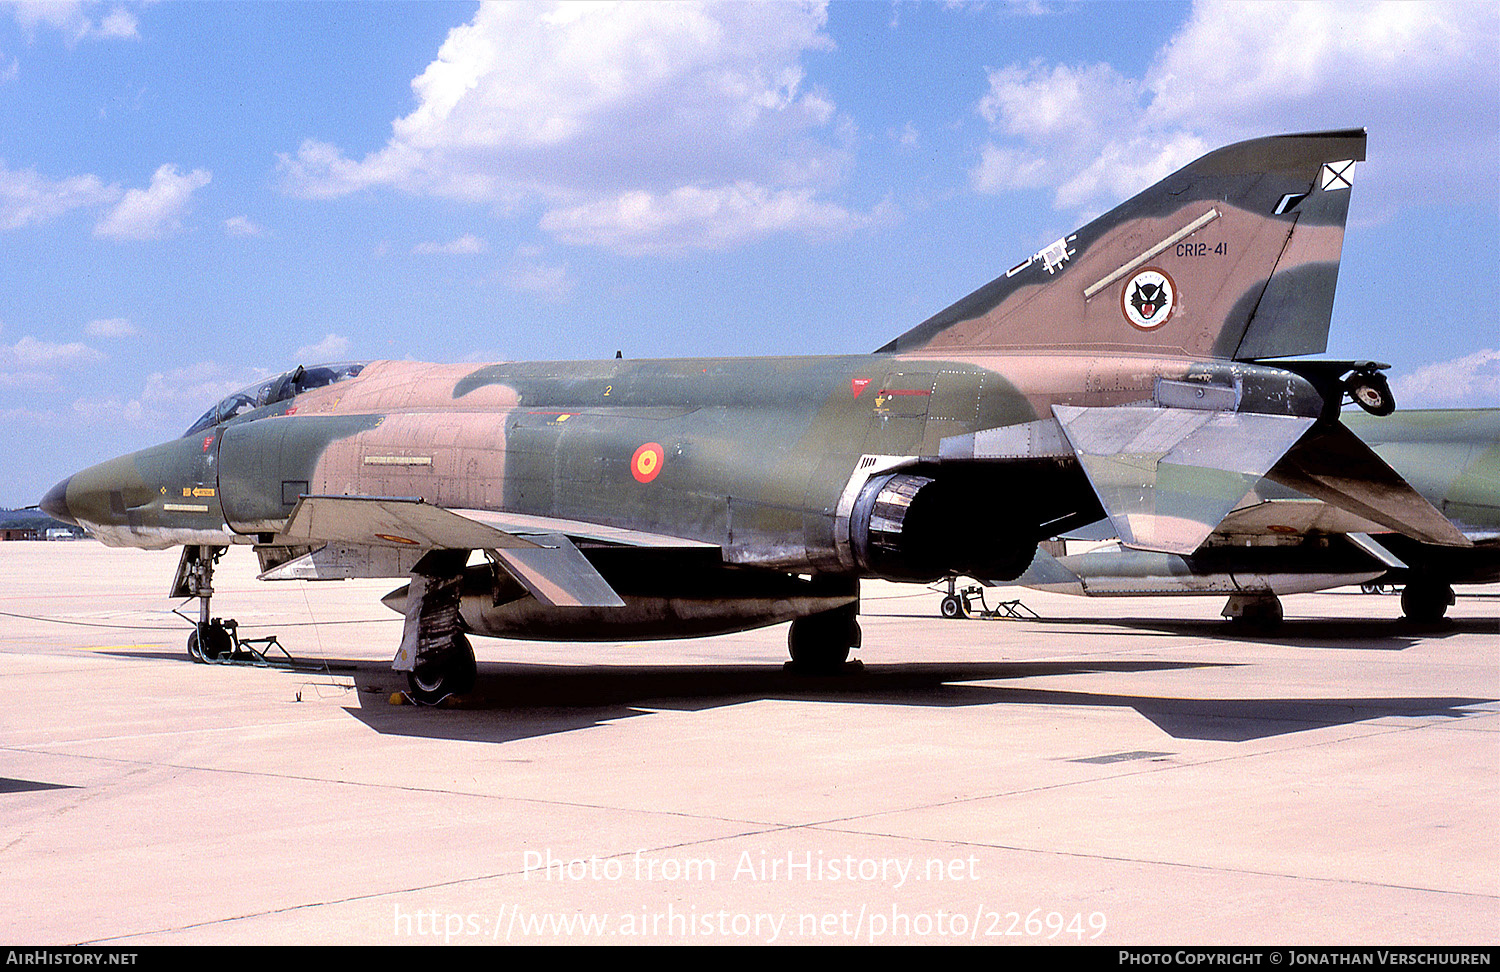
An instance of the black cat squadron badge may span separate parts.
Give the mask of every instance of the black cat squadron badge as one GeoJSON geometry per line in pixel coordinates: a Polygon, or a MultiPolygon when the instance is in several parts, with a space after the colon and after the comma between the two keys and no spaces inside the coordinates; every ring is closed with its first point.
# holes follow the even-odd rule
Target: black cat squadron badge
{"type": "Polygon", "coordinates": [[[1165,272],[1154,268],[1146,268],[1135,274],[1127,283],[1122,293],[1122,310],[1127,320],[1134,326],[1143,330],[1153,330],[1166,323],[1175,308],[1177,295],[1175,284],[1165,272]]]}

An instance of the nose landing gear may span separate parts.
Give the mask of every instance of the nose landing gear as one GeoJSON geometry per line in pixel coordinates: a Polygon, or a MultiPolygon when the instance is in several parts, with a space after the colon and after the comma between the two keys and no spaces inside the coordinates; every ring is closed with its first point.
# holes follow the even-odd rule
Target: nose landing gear
{"type": "Polygon", "coordinates": [[[170,594],[173,598],[197,598],[199,602],[199,618],[187,640],[187,654],[197,662],[216,661],[233,650],[233,639],[221,619],[210,617],[210,605],[213,592],[212,579],[214,567],[228,548],[201,545],[184,547],[170,594]]]}
{"type": "MultiPolygon", "coordinates": [[[[244,662],[257,665],[288,664],[294,660],[273,634],[260,638],[246,639],[239,637],[237,620],[211,617],[212,580],[214,568],[228,547],[198,545],[184,548],[170,594],[173,598],[197,598],[199,602],[198,618],[187,638],[186,652],[195,662],[228,664],[244,662]],[[273,648],[279,650],[286,661],[273,661],[267,656],[273,648]]],[[[174,612],[188,620],[193,620],[179,610],[174,612]]]]}

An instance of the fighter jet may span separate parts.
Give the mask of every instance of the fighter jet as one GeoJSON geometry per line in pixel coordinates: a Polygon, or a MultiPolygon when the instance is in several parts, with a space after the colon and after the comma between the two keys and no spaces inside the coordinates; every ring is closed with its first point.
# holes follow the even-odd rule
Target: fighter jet
{"type": "Polygon", "coordinates": [[[189,651],[212,658],[230,637],[209,613],[213,564],[228,545],[253,545],[266,578],[392,577],[408,582],[385,599],[406,618],[394,664],[418,701],[433,702],[472,686],[476,670],[468,634],[550,640],[654,639],[725,633],[788,621],[792,665],[807,672],[839,671],[860,640],[859,579],[928,581],[956,574],[1006,581],[1026,570],[1040,541],[1107,516],[1125,543],[1142,550],[1190,555],[1264,475],[1426,543],[1462,546],[1470,541],[1337,420],[1346,394],[1375,413],[1395,407],[1378,362],[1306,360],[1325,346],[1354,171],[1366,153],[1363,129],[1253,139],[1212,152],[1091,222],[1018,261],[996,279],[870,354],[829,357],[443,364],[386,361],[299,368],[220,401],[180,438],[80,471],[51,489],[41,504],[54,517],[84,525],[105,544],[185,548],[173,592],[201,599],[189,651]],[[1008,511],[1001,517],[975,515],[981,505],[1008,511]]]}
{"type": "MultiPolygon", "coordinates": [[[[1500,409],[1405,411],[1389,417],[1349,416],[1344,422],[1445,515],[1474,545],[1466,547],[1429,544],[1389,530],[1356,513],[1334,507],[1273,482],[1262,482],[1227,516],[1199,549],[1188,556],[1131,549],[1115,541],[1070,554],[1042,549],[1016,585],[1087,596],[1229,594],[1223,616],[1249,625],[1274,626],[1284,616],[1277,595],[1356,585],[1402,584],[1401,609],[1409,622],[1434,623],[1454,604],[1453,584],[1500,582],[1500,409]]],[[[945,603],[946,616],[960,616],[967,604],[945,603]]]]}

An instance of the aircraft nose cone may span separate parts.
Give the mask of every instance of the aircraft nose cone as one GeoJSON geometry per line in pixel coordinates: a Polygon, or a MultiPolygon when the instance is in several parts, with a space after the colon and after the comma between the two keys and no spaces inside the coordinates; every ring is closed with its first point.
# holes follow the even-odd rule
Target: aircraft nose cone
{"type": "Polygon", "coordinates": [[[57,484],[48,491],[39,503],[41,510],[54,519],[77,526],[77,521],[70,512],[66,498],[67,488],[72,478],[71,476],[57,484]]]}

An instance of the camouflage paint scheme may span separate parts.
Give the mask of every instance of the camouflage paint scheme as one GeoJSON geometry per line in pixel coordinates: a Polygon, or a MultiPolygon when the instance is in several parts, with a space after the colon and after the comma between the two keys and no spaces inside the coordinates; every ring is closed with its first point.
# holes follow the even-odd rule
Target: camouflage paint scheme
{"type": "Polygon", "coordinates": [[[471,631],[538,637],[670,637],[800,618],[823,639],[857,644],[857,625],[816,621],[857,605],[859,576],[922,580],[957,573],[1007,580],[1023,571],[1041,540],[1107,515],[1141,549],[1191,554],[1263,475],[1279,477],[1430,543],[1469,542],[1338,423],[1344,372],[1373,364],[1259,361],[1324,352],[1354,165],[1365,157],[1363,130],[1255,139],[1213,152],[1035,255],[872,354],[830,357],[505,363],[477,366],[381,361],[296,395],[301,369],[275,381],[288,394],[178,439],[80,472],[53,489],[42,503],[52,514],[84,524],[105,543],[152,547],[257,544],[268,576],[411,576],[414,586],[391,596],[413,630],[428,631],[428,583],[462,584],[462,618],[471,631]],[[462,566],[471,550],[487,551],[488,568],[462,566]],[[1344,456],[1337,470],[1320,467],[1318,455],[1344,456]],[[696,586],[702,594],[688,606],[680,592],[696,586]]]}
{"type": "Polygon", "coordinates": [[[1091,596],[1186,594],[1286,594],[1368,582],[1434,586],[1500,582],[1500,409],[1408,410],[1389,417],[1350,414],[1343,422],[1449,519],[1474,545],[1464,548],[1424,543],[1269,481],[1261,483],[1219,526],[1209,540],[1190,556],[1146,552],[1112,544],[1063,557],[1042,553],[1015,583],[1047,590],[1091,596]],[[1399,565],[1380,560],[1379,553],[1349,538],[1368,533],[1399,565]]]}

